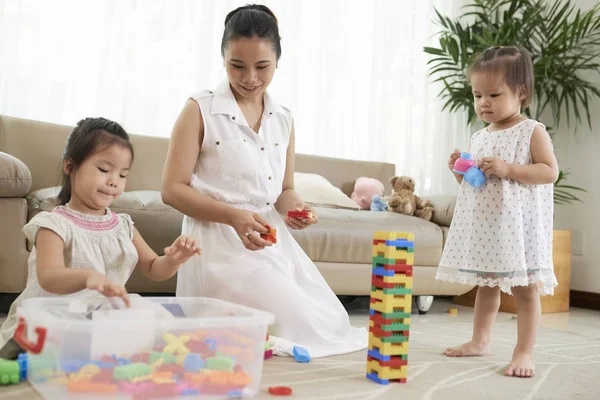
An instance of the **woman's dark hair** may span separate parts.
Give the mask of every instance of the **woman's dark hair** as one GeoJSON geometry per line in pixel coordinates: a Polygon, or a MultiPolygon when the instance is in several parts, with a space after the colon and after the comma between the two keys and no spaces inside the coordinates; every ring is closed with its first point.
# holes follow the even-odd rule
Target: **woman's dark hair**
{"type": "Polygon", "coordinates": [[[518,93],[523,92],[525,99],[520,103],[523,108],[528,106],[533,98],[534,90],[534,77],[533,64],[530,56],[526,50],[521,48],[499,46],[497,47],[489,48],[480,54],[476,61],[469,68],[467,74],[467,78],[470,83],[473,74],[478,73],[490,73],[494,74],[498,73],[502,75],[508,87],[512,90],[518,93]]]}
{"type": "Polygon", "coordinates": [[[69,136],[63,153],[61,166],[62,170],[62,187],[58,196],[59,204],[64,205],[69,202],[71,195],[71,180],[69,174],[65,173],[64,168],[64,162],[68,160],[69,164],[70,173],[76,171],[79,166],[90,156],[106,147],[113,145],[119,145],[125,147],[131,152],[133,162],[134,153],[133,148],[130,142],[128,133],[116,122],[103,118],[87,118],[79,121],[69,136]]]}
{"type": "Polygon", "coordinates": [[[250,4],[238,8],[230,12],[225,19],[225,27],[222,39],[221,48],[221,52],[223,57],[230,40],[242,37],[251,38],[255,36],[262,38],[268,39],[273,43],[273,47],[276,53],[276,59],[279,60],[281,53],[281,46],[277,19],[272,11],[267,7],[263,5],[250,4]]]}

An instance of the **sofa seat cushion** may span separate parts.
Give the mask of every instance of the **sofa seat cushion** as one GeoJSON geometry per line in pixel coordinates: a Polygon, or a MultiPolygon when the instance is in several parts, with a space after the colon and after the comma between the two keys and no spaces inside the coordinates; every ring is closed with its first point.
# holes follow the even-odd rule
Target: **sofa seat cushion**
{"type": "Polygon", "coordinates": [[[356,211],[350,210],[314,207],[319,219],[318,224],[301,231],[292,230],[292,234],[312,260],[322,262],[345,263],[359,263],[370,264],[372,260],[372,236],[375,231],[388,231],[411,232],[415,234],[415,265],[437,267],[441,257],[443,238],[442,229],[436,224],[417,218],[389,212],[356,211]]]}

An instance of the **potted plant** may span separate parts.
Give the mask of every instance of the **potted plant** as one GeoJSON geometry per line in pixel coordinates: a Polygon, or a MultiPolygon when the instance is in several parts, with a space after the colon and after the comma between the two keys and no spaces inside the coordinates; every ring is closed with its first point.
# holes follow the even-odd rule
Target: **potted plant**
{"type": "MultiPolygon", "coordinates": [[[[535,75],[534,98],[531,105],[522,111],[527,117],[540,121],[545,111],[550,111],[552,126],[558,126],[564,116],[568,126],[586,121],[591,128],[589,101],[600,96],[600,89],[590,80],[583,77],[583,73],[598,74],[600,70],[600,4],[586,11],[579,10],[571,0],[474,0],[464,7],[464,12],[456,20],[443,16],[436,10],[437,22],[441,27],[439,47],[425,47],[424,51],[432,56],[428,63],[431,76],[444,85],[439,95],[445,102],[443,109],[453,112],[465,112],[470,125],[477,123],[470,86],[466,79],[466,70],[481,51],[494,46],[518,46],[526,49],[532,57],[535,75]]],[[[542,304],[543,312],[568,310],[568,299],[570,284],[570,244],[571,236],[569,231],[554,231],[554,263],[559,285],[553,300],[554,305],[542,304]]],[[[568,204],[580,200],[576,194],[584,189],[564,183],[568,176],[568,171],[561,171],[554,185],[554,204],[568,204]]]]}

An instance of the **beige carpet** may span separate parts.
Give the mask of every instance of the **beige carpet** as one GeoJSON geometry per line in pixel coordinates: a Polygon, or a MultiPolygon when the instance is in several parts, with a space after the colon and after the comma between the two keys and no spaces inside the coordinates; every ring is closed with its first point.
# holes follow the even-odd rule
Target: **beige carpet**
{"type": "MultiPolygon", "coordinates": [[[[436,300],[433,310],[426,316],[413,315],[412,321],[409,360],[409,376],[407,384],[379,385],[365,378],[366,352],[314,360],[308,364],[298,364],[289,358],[274,358],[265,362],[262,386],[264,390],[256,399],[276,399],[265,392],[270,385],[286,385],[292,387],[294,392],[293,398],[322,400],[411,399],[509,399],[513,400],[556,399],[564,400],[577,399],[598,399],[599,395],[593,392],[600,390],[600,313],[578,309],[561,315],[544,316],[536,350],[537,373],[533,379],[506,378],[502,374],[504,367],[509,360],[516,338],[516,322],[511,314],[500,314],[494,332],[493,356],[484,358],[454,359],[444,357],[440,353],[445,347],[464,341],[470,337],[472,309],[459,307],[459,317],[451,317],[444,312],[451,304],[436,300]]],[[[26,383],[0,389],[0,400],[19,400],[42,399],[26,383]]],[[[352,320],[355,325],[367,325],[366,313],[353,313],[352,320]]]]}

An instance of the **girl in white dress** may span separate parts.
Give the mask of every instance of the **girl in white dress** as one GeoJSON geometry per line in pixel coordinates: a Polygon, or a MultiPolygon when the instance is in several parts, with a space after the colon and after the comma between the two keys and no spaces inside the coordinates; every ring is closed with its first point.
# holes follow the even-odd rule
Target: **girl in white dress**
{"type": "Polygon", "coordinates": [[[17,323],[16,309],[26,298],[61,295],[82,298],[94,296],[98,292],[107,297],[119,296],[129,305],[125,284],[136,266],[141,269],[149,279],[157,281],[166,280],[175,274],[181,264],[200,252],[194,240],[181,235],[171,246],[165,248],[165,255],[160,257],[148,246],[135,227],[129,215],[112,213],[108,206],[123,193],[133,158],[133,149],[126,131],[118,124],[103,118],[88,118],[80,121],[69,136],[63,155],[63,185],[58,197],[59,205],[50,212],[39,212],[23,229],[23,233],[34,245],[28,261],[28,278],[26,288],[11,306],[8,317],[0,329],[0,357],[14,359],[23,351],[12,339],[17,323]]]}
{"type": "Polygon", "coordinates": [[[275,314],[275,324],[272,328],[275,354],[288,355],[296,344],[305,347],[313,358],[356,351],[367,347],[368,337],[366,330],[351,327],[347,313],[314,264],[295,241],[287,229],[304,229],[317,222],[317,216],[309,206],[301,202],[294,189],[294,130],[291,112],[276,102],[266,90],[273,77],[281,51],[277,22],[272,12],[266,6],[248,5],[230,12],[226,17],[222,45],[222,52],[228,80],[216,90],[200,92],[187,101],[174,127],[163,177],[163,200],[186,215],[183,225],[183,234],[197,236],[204,251],[203,257],[189,260],[178,273],[177,295],[213,297],[269,311],[275,314]],[[289,210],[312,211],[312,218],[300,219],[286,217],[289,210]],[[278,232],[276,245],[262,239],[260,234],[268,233],[267,224],[278,232]]]}
{"type": "MultiPolygon", "coordinates": [[[[474,134],[471,141],[470,152],[488,179],[483,187],[474,187],[463,181],[463,175],[455,174],[457,181],[461,184],[454,216],[437,274],[437,279],[478,285],[474,314],[473,340],[460,346],[448,349],[443,353],[453,357],[489,355],[491,331],[500,303],[500,291],[514,295],[517,305],[518,340],[511,361],[504,374],[508,376],[532,377],[534,373],[532,355],[541,315],[540,294],[552,294],[557,283],[553,270],[552,251],[553,211],[553,183],[557,178],[559,170],[549,135],[541,123],[525,118],[520,112],[522,107],[527,107],[533,94],[533,66],[529,55],[523,50],[512,47],[497,47],[486,50],[469,69],[468,77],[472,87],[476,113],[488,126],[474,134]]],[[[460,154],[457,149],[449,158],[450,171],[460,154]]]]}

